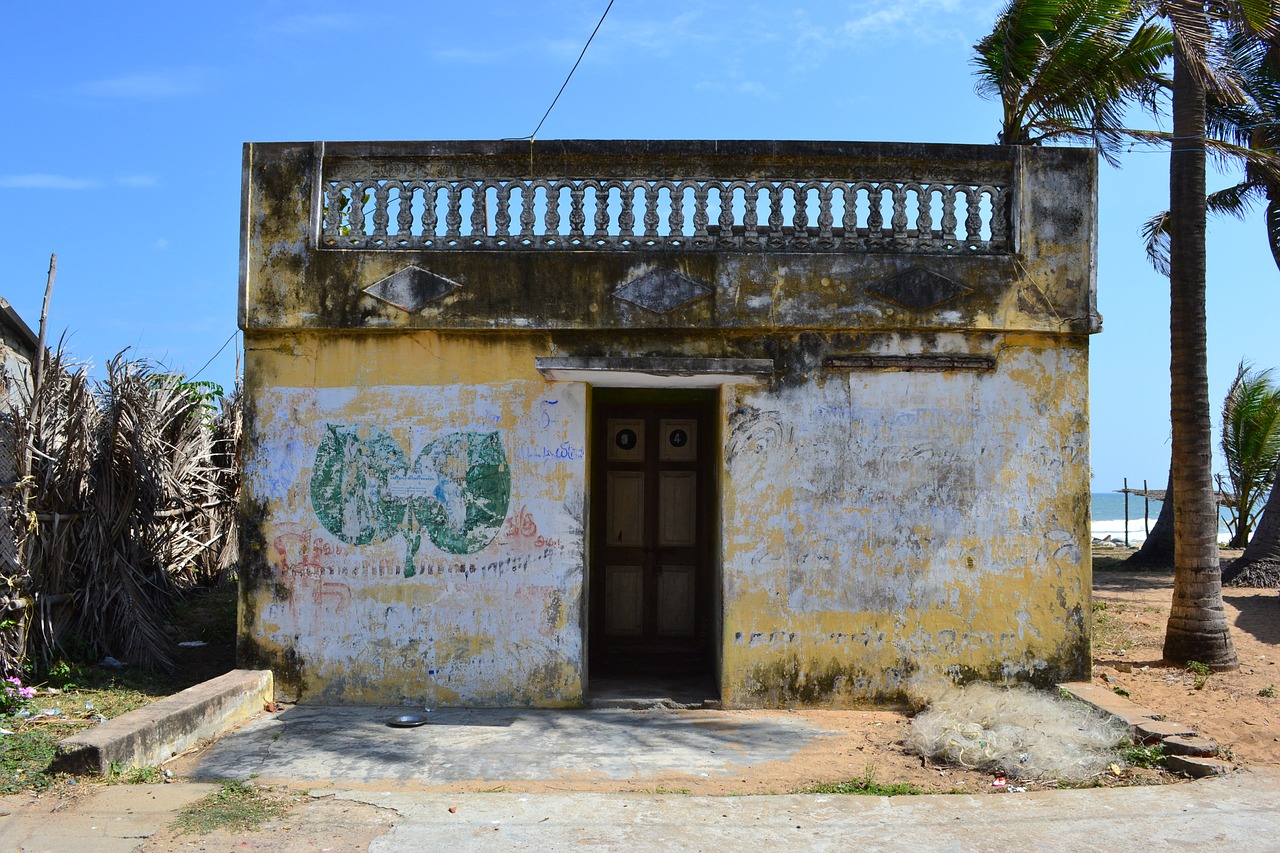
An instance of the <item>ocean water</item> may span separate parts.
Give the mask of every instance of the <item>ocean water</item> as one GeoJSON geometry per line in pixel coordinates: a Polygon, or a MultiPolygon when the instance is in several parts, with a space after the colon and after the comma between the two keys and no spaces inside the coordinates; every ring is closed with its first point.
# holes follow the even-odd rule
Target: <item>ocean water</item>
{"type": "MultiPolygon", "coordinates": [[[[1093,492],[1091,496],[1092,536],[1100,539],[1109,535],[1113,539],[1123,542],[1125,537],[1124,495],[1116,492],[1093,492]]],[[[1146,502],[1141,496],[1129,495],[1129,508],[1128,541],[1134,546],[1145,540],[1148,527],[1154,525],[1162,506],[1161,502],[1153,500],[1146,502]],[[1144,513],[1150,513],[1144,520],[1144,513]]],[[[1224,508],[1220,514],[1219,537],[1222,542],[1228,539],[1228,531],[1225,521],[1227,514],[1224,508]]]]}

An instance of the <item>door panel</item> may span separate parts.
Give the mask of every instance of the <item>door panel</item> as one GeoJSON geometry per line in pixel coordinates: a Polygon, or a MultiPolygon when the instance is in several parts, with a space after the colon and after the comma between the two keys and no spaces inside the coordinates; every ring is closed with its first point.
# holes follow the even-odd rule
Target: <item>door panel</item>
{"type": "Polygon", "coordinates": [[[695,568],[691,566],[661,566],[658,578],[657,603],[657,632],[659,636],[670,637],[691,637],[694,631],[695,568]]]}
{"type": "Polygon", "coordinates": [[[696,543],[696,471],[659,471],[659,507],[658,544],[662,546],[683,547],[694,547],[696,543]]]}
{"type": "Polygon", "coordinates": [[[695,402],[605,402],[596,405],[592,495],[593,543],[591,586],[592,667],[602,662],[620,671],[633,671],[636,666],[660,667],[682,661],[709,661],[709,626],[712,622],[710,531],[714,499],[711,472],[714,396],[709,393],[695,402]]]}
{"type": "Polygon", "coordinates": [[[606,570],[606,633],[610,636],[637,637],[643,633],[643,588],[644,574],[641,566],[608,566],[606,570]]]}
{"type": "Polygon", "coordinates": [[[607,477],[608,486],[606,500],[608,521],[606,539],[608,547],[635,547],[644,545],[644,512],[645,478],[643,472],[609,471],[607,477]]]}

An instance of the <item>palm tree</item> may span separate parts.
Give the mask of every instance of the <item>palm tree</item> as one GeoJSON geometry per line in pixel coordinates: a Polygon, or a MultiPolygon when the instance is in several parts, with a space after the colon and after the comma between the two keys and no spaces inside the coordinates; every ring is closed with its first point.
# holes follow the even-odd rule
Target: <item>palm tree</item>
{"type": "Polygon", "coordinates": [[[1226,459],[1231,495],[1228,505],[1234,517],[1234,531],[1228,547],[1243,548],[1249,542],[1251,533],[1268,491],[1272,487],[1277,463],[1280,459],[1280,389],[1271,384],[1271,370],[1253,370],[1243,361],[1223,403],[1221,446],[1226,459]]]}
{"type": "Polygon", "coordinates": [[[1122,562],[1127,568],[1136,569],[1158,568],[1167,569],[1173,566],[1174,541],[1173,530],[1173,503],[1172,472],[1170,472],[1167,486],[1158,516],[1147,537],[1137,551],[1122,562]]]}
{"type": "MultiPolygon", "coordinates": [[[[1206,196],[1207,212],[1244,218],[1254,202],[1266,201],[1264,222],[1272,255],[1280,268],[1280,177],[1266,155],[1280,147],[1280,47],[1272,40],[1242,37],[1239,33],[1226,41],[1227,55],[1247,96],[1243,102],[1220,103],[1214,98],[1207,99],[1207,144],[1218,153],[1244,163],[1243,181],[1206,196]]],[[[1125,562],[1132,567],[1168,566],[1173,564],[1173,501],[1165,501],[1158,521],[1140,550],[1125,562]]],[[[1169,215],[1167,209],[1146,222],[1143,229],[1148,257],[1159,273],[1169,275],[1169,215]]],[[[1280,517],[1274,524],[1260,525],[1250,545],[1250,553],[1280,552],[1280,538],[1270,543],[1257,540],[1269,530],[1280,536],[1280,517]]],[[[1223,577],[1224,583],[1246,567],[1243,556],[1223,577]]],[[[1272,500],[1275,513],[1280,516],[1280,502],[1272,500]]],[[[1167,495],[1172,495],[1172,471],[1167,495]]]]}
{"type": "Polygon", "coordinates": [[[997,20],[994,30],[975,45],[976,87],[980,96],[1001,101],[1003,111],[999,142],[1012,145],[1035,145],[1056,141],[1091,142],[1112,165],[1119,145],[1130,136],[1124,128],[1124,112],[1133,101],[1152,105],[1162,82],[1159,69],[1172,53],[1172,32],[1159,24],[1143,20],[1143,10],[1131,0],[1011,0],[997,20]]]}
{"type": "Polygon", "coordinates": [[[1232,0],[1214,7],[1214,18],[1207,13],[1204,0],[1171,0],[1165,6],[1175,36],[1172,91],[1173,135],[1171,140],[1169,234],[1172,464],[1175,520],[1174,591],[1163,651],[1164,659],[1177,664],[1197,660],[1218,671],[1239,668],[1221,598],[1221,576],[1217,541],[1218,519],[1212,476],[1212,444],[1207,369],[1206,282],[1206,166],[1207,92],[1212,89],[1217,104],[1246,103],[1248,99],[1222,49],[1229,39],[1264,40],[1275,36],[1280,15],[1275,0],[1232,0]]]}

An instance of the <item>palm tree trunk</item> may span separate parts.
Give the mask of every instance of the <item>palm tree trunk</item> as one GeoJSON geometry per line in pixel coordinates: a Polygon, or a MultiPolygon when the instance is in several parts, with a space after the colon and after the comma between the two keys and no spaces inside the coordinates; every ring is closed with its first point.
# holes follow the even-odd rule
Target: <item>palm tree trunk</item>
{"type": "Polygon", "coordinates": [[[1125,567],[1134,569],[1155,568],[1170,569],[1174,564],[1174,523],[1173,478],[1171,469],[1165,496],[1159,515],[1149,534],[1139,549],[1122,563],[1125,567]]]}
{"type": "Polygon", "coordinates": [[[1232,563],[1223,573],[1223,582],[1235,586],[1274,588],[1280,585],[1280,484],[1273,486],[1255,532],[1241,557],[1232,563]]]}
{"type": "Polygon", "coordinates": [[[1175,556],[1174,592],[1163,652],[1166,661],[1182,664],[1195,660],[1218,670],[1239,668],[1223,605],[1217,536],[1218,518],[1212,478],[1212,436],[1207,372],[1206,273],[1205,241],[1206,225],[1205,88],[1191,70],[1192,52],[1208,27],[1202,0],[1178,0],[1174,27],[1183,29],[1175,43],[1173,95],[1173,141],[1170,166],[1171,406],[1175,556]]]}

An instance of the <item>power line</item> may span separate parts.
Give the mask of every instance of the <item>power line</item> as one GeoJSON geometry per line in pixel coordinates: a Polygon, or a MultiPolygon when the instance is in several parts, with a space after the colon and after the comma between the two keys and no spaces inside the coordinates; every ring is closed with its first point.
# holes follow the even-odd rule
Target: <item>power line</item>
{"type": "Polygon", "coordinates": [[[555,97],[532,133],[527,137],[519,137],[518,139],[527,138],[532,141],[550,114],[583,58],[592,41],[602,25],[615,0],[609,0],[608,4],[570,71],[566,77],[555,97]]]}
{"type": "Polygon", "coordinates": [[[226,341],[222,345],[214,355],[197,371],[188,378],[188,381],[193,381],[218,357],[225,348],[239,333],[239,329],[236,329],[226,341]]]}

